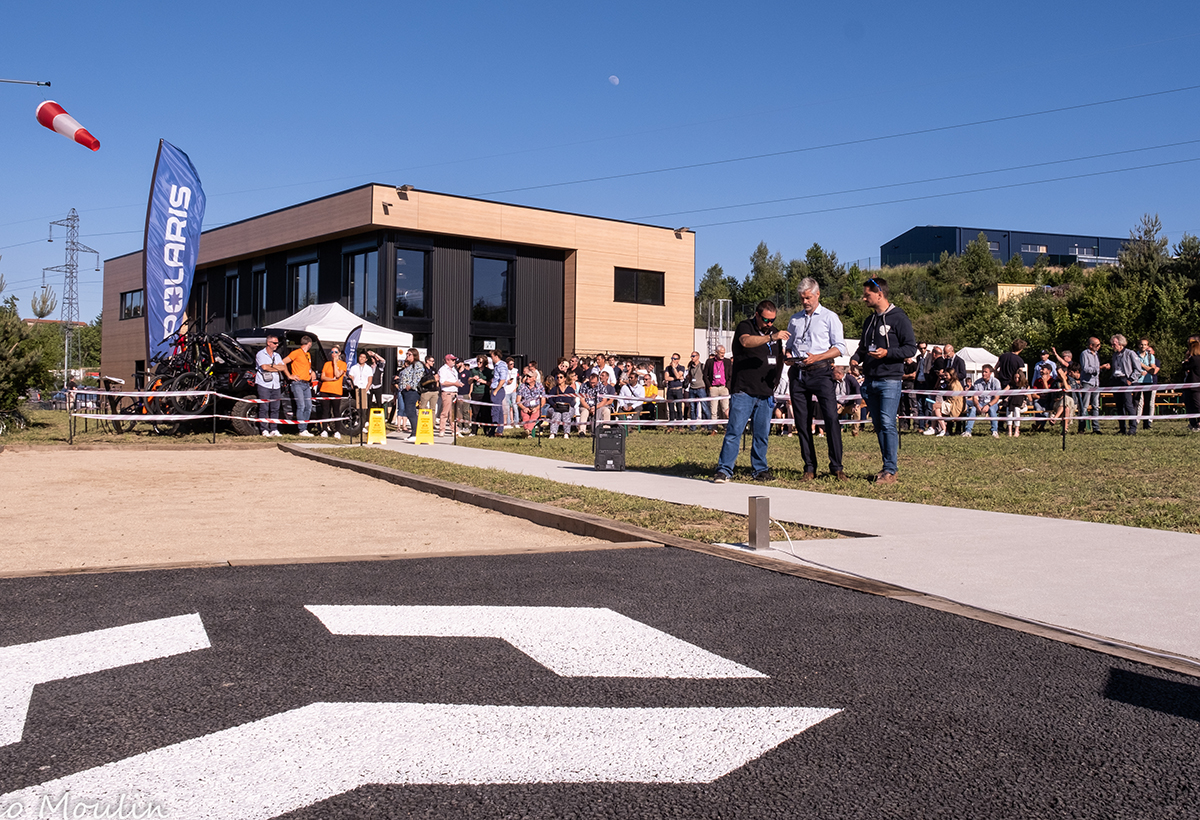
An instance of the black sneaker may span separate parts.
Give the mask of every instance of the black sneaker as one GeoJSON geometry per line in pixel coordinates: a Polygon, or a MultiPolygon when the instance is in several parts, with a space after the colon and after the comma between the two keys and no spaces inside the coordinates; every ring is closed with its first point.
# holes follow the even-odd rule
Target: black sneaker
{"type": "Polygon", "coordinates": [[[762,482],[774,481],[774,473],[769,469],[753,474],[752,480],[762,482]]]}
{"type": "Polygon", "coordinates": [[[731,477],[719,471],[713,474],[712,478],[712,482],[718,484],[728,483],[731,477]]]}

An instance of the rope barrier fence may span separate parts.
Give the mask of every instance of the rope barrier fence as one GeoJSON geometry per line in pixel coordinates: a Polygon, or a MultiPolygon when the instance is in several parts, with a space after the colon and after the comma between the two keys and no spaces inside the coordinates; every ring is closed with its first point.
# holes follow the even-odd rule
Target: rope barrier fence
{"type": "MultiPolygon", "coordinates": [[[[233,396],[212,390],[115,391],[80,388],[68,391],[68,405],[74,437],[74,419],[122,422],[174,423],[208,420],[215,421],[243,419],[259,425],[277,424],[287,426],[353,421],[352,416],[343,415],[300,422],[292,418],[264,419],[215,412],[217,399],[260,406],[274,401],[250,396],[233,396]],[[213,412],[152,412],[144,400],[177,399],[202,399],[201,406],[211,406],[213,412]],[[99,411],[98,397],[110,398],[110,411],[99,411]],[[120,412],[111,411],[122,400],[134,401],[120,412]]],[[[1188,383],[1099,387],[1089,386],[1069,390],[1033,388],[997,391],[905,389],[901,395],[938,401],[952,397],[977,398],[989,402],[998,396],[996,421],[1065,422],[1065,418],[1051,416],[1049,410],[1022,412],[1019,417],[1008,415],[1005,400],[1015,396],[1041,397],[1050,402],[1067,395],[1075,399],[1077,409],[1072,412],[1072,421],[1143,422],[1200,419],[1200,413],[1091,415],[1079,409],[1080,395],[1096,396],[1095,401],[1122,393],[1156,393],[1198,389],[1197,385],[1188,383]]],[[[726,419],[716,417],[718,404],[729,396],[668,398],[660,394],[651,398],[605,394],[612,402],[597,413],[580,409],[573,400],[569,417],[560,423],[572,428],[594,427],[598,421],[627,427],[686,428],[722,428],[726,419]],[[710,408],[709,418],[698,412],[694,418],[687,412],[691,406],[710,408]],[[688,417],[671,418],[673,405],[676,414],[688,417]],[[652,418],[643,417],[649,409],[652,418]]],[[[459,417],[449,419],[454,429],[471,428],[525,427],[529,429],[550,421],[550,396],[538,417],[506,423],[459,417]]],[[[992,417],[986,408],[972,416],[966,412],[956,415],[897,414],[897,420],[937,422],[944,421],[990,423],[992,417]]],[[[491,408],[502,406],[496,403],[454,396],[455,404],[491,408]]],[[[838,405],[864,402],[863,394],[848,394],[837,397],[838,405]]],[[[870,425],[870,418],[839,418],[841,426],[870,425]]],[[[773,426],[796,426],[794,417],[770,419],[773,426]]],[[[342,396],[313,395],[312,402],[346,400],[342,396]]],[[[822,427],[827,422],[817,414],[813,414],[813,423],[822,427]]],[[[865,414],[865,404],[861,404],[852,412],[865,414]]]]}

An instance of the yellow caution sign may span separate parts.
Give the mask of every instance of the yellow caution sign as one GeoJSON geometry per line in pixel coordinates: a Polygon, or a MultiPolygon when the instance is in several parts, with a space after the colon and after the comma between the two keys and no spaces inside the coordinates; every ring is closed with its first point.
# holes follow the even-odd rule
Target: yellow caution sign
{"type": "Polygon", "coordinates": [[[371,408],[370,412],[368,430],[368,444],[386,444],[386,432],[384,410],[381,408],[371,408]]]}
{"type": "Polygon", "coordinates": [[[433,411],[429,409],[422,409],[418,411],[418,417],[417,430],[414,444],[434,444],[434,432],[433,411]]]}

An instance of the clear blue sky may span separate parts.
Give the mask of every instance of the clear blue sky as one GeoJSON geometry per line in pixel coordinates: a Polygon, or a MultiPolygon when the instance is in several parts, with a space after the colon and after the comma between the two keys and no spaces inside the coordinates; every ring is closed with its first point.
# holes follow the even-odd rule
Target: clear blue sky
{"type": "MultiPolygon", "coordinates": [[[[796,150],[1200,85],[1200,3],[1187,2],[833,3],[474,2],[312,3],[7,3],[0,33],[0,77],[54,82],[50,89],[0,84],[0,269],[26,316],[43,268],[63,264],[63,243],[46,244],[47,223],[78,209],[82,241],[108,258],[139,249],[155,149],[161,136],[190,154],[208,193],[207,228],[373,181],[697,230],[697,277],[715,262],[740,278],[758,241],[792,259],[817,242],[846,262],[878,256],[879,244],[915,225],[937,224],[1125,236],[1144,212],[1158,212],[1172,244],[1185,232],[1200,233],[1200,161],[1044,184],[839,210],[835,208],[1200,158],[1200,142],[1036,168],[828,196],[815,195],[1120,152],[1200,139],[1200,89],[977,126],[802,152],[796,150]],[[44,98],[57,100],[102,142],[95,154],[37,125],[33,110],[44,98]],[[780,156],[554,187],[531,187],[786,151],[780,156]],[[679,212],[795,197],[794,201],[692,213],[679,212]],[[827,212],[722,225],[709,224],[819,210],[827,212]]],[[[82,257],[80,316],[88,321],[100,312],[100,274],[82,257]]],[[[59,293],[62,275],[47,274],[59,293]]]]}

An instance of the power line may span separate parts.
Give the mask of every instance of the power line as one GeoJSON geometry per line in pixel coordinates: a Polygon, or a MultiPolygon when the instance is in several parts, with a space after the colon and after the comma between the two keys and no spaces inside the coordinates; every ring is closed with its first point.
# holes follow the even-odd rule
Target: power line
{"type": "Polygon", "coordinates": [[[884,201],[826,208],[807,211],[694,225],[693,228],[712,227],[826,213],[954,196],[1051,183],[1177,165],[1195,162],[1200,162],[1200,157],[1187,159],[1053,178],[1015,183],[958,191],[910,197],[884,201]]]}
{"type": "Polygon", "coordinates": [[[818,198],[937,182],[1076,162],[1200,143],[1200,139],[1172,143],[1043,162],[982,171],[978,171],[931,178],[804,195],[745,203],[629,217],[631,221],[749,207],[818,198]]]}
{"type": "Polygon", "coordinates": [[[632,172],[486,192],[473,195],[480,197],[628,178],[737,163],[870,143],[962,129],[984,125],[1018,120],[1179,93],[1200,89],[1200,84],[1106,100],[1061,107],[949,125],[856,139],[766,153],[632,172]]]}

